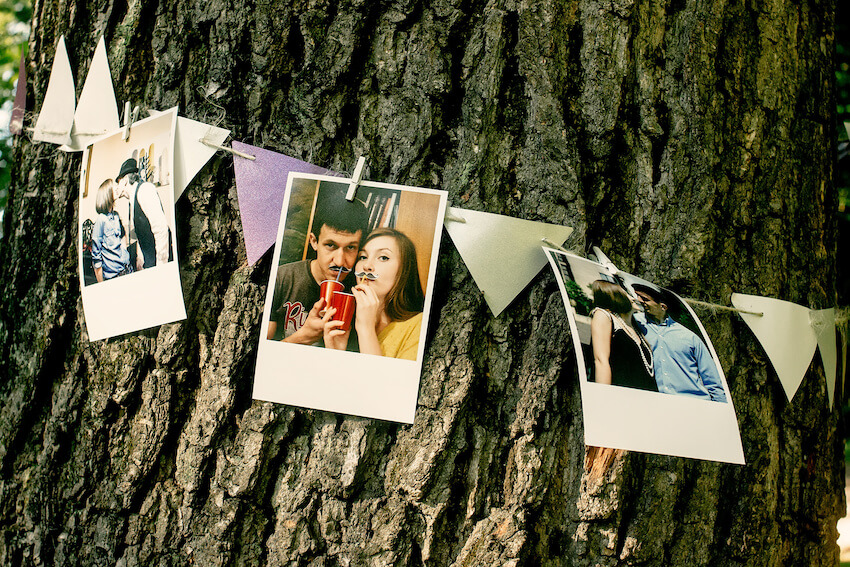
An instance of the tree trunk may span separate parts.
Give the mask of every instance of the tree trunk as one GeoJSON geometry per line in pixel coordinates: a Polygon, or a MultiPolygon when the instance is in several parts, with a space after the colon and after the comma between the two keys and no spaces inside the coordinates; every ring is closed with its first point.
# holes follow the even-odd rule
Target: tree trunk
{"type": "MultiPolygon", "coordinates": [[[[0,565],[169,565],[416,566],[837,565],[836,521],[843,513],[843,449],[838,410],[828,409],[822,363],[817,355],[798,394],[788,403],[765,353],[739,317],[701,312],[728,376],[748,464],[740,466],[584,447],[576,365],[558,288],[548,268],[496,319],[446,236],[442,247],[415,424],[408,426],[250,400],[270,258],[247,267],[230,155],[216,155],[176,205],[179,258],[188,320],[89,344],[79,297],[77,215],[80,157],[18,138],[3,242],[0,338],[0,565]]],[[[776,297],[820,309],[836,304],[833,55],[834,1],[632,0],[374,2],[319,0],[267,3],[240,0],[99,2],[36,0],[29,56],[30,108],[40,108],[57,38],[65,33],[78,86],[82,84],[98,36],[105,33],[118,99],[158,110],[179,104],[181,115],[232,128],[234,138],[339,170],[350,170],[359,154],[368,157],[367,179],[447,189],[455,206],[574,226],[573,250],[598,243],[619,267],[699,299],[727,304],[732,291],[776,297]]]]}

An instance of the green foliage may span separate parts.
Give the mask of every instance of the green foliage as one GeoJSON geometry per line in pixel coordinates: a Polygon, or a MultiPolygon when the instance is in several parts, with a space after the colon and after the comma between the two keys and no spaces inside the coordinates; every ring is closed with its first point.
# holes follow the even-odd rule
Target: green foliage
{"type": "MultiPolygon", "coordinates": [[[[8,124],[14,99],[21,53],[29,34],[31,14],[30,0],[0,0],[0,58],[0,221],[6,206],[10,176],[12,142],[8,128],[8,124]]],[[[2,222],[0,222],[0,238],[2,236],[2,222]]]]}
{"type": "Polygon", "coordinates": [[[570,299],[575,308],[577,314],[582,315],[588,315],[593,308],[593,301],[587,296],[576,282],[572,280],[565,280],[565,288],[570,299]]]}

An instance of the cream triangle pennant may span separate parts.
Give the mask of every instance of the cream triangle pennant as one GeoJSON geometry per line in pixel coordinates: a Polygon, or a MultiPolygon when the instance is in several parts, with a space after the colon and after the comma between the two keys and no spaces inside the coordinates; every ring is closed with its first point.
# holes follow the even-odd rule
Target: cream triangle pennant
{"type": "Polygon", "coordinates": [[[762,316],[745,313],[739,313],[761,344],[769,358],[775,370],[789,401],[793,398],[801,383],[812,360],[818,341],[810,319],[810,309],[790,302],[758,296],[733,293],[730,301],[736,308],[756,313],[762,313],[762,316]]]}
{"type": "Polygon", "coordinates": [[[835,315],[835,308],[819,310],[810,310],[810,317],[811,324],[815,333],[820,352],[825,374],[830,409],[833,405],[836,379],[837,357],[835,315]]]}
{"type": "Polygon", "coordinates": [[[541,247],[543,238],[558,244],[564,243],[574,229],[570,227],[520,219],[507,216],[452,207],[444,225],[494,315],[498,316],[528,284],[547,263],[547,258],[541,247]]]}
{"type": "Polygon", "coordinates": [[[33,140],[59,144],[67,144],[70,140],[70,134],[73,123],[76,101],[74,80],[63,36],[61,36],[57,45],[48,85],[39,115],[34,128],[33,140]]]}
{"type": "Polygon", "coordinates": [[[218,150],[201,142],[202,139],[213,145],[221,145],[231,132],[225,129],[182,117],[178,117],[176,129],[175,168],[175,201],[178,200],[190,182],[218,150]]]}
{"type": "Polygon", "coordinates": [[[70,142],[60,148],[64,151],[73,152],[82,151],[95,140],[120,128],[117,104],[109,66],[104,38],[101,37],[96,47],[74,116],[70,142]]]}

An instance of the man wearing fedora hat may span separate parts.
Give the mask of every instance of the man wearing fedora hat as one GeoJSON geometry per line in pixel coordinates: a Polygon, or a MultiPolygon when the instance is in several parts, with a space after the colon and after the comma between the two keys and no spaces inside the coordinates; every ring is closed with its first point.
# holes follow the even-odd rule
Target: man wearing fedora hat
{"type": "Polygon", "coordinates": [[[114,188],[114,198],[125,197],[130,200],[130,219],[131,235],[135,232],[136,244],[136,269],[139,270],[164,264],[172,259],[171,234],[160,198],[153,183],[141,181],[136,160],[130,157],[122,163],[114,188]]]}
{"type": "Polygon", "coordinates": [[[652,349],[655,379],[657,383],[659,392],[692,396],[714,401],[725,402],[727,398],[713,358],[703,341],[689,329],[673,320],[667,312],[671,301],[663,290],[654,286],[634,283],[632,287],[644,307],[644,313],[634,315],[652,349]]]}

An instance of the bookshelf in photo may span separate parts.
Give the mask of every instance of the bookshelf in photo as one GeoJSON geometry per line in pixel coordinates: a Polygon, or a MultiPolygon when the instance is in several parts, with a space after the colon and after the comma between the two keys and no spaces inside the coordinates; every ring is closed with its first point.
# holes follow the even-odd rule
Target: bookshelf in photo
{"type": "Polygon", "coordinates": [[[364,196],[364,204],[368,212],[369,224],[369,232],[377,228],[396,228],[398,214],[400,191],[396,190],[370,188],[364,196]]]}

